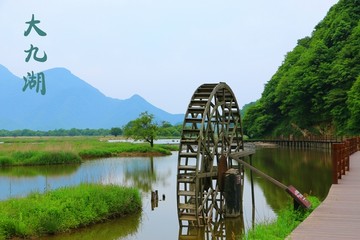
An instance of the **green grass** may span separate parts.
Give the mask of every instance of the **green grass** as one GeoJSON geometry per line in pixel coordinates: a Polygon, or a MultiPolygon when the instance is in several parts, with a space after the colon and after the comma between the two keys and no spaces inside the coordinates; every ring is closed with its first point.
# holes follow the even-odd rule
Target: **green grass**
{"type": "Polygon", "coordinates": [[[139,191],[133,188],[128,188],[112,185],[88,184],[83,184],[73,187],[66,187],[44,193],[45,194],[33,193],[24,198],[16,199],[12,199],[0,202],[0,239],[11,238],[30,238],[67,231],[109,219],[139,212],[141,209],[141,199],[139,191]]]}
{"type": "Polygon", "coordinates": [[[319,199],[310,195],[307,199],[312,203],[311,209],[307,210],[293,210],[293,206],[288,206],[288,207],[280,211],[276,220],[274,221],[262,223],[255,226],[254,229],[249,230],[246,234],[242,239],[249,240],[277,240],[284,239],[305,219],[320,203],[319,199]]]}
{"type": "Polygon", "coordinates": [[[143,143],[145,144],[139,143],[134,144],[132,143],[105,143],[107,144],[97,145],[99,147],[95,148],[85,149],[78,152],[81,158],[86,159],[96,158],[103,157],[124,156],[129,155],[171,155],[171,147],[170,149],[165,145],[155,145],[152,149],[149,144],[143,143]]]}
{"type": "Polygon", "coordinates": [[[27,151],[17,151],[5,156],[0,156],[0,166],[9,166],[20,165],[24,166],[37,165],[47,165],[64,164],[77,163],[81,163],[81,158],[77,154],[70,152],[65,152],[61,151],[55,152],[28,151],[27,151]]]}
{"type": "Polygon", "coordinates": [[[178,145],[155,145],[152,149],[148,143],[141,143],[115,142],[111,143],[107,142],[107,139],[101,139],[94,137],[34,137],[32,138],[4,138],[0,139],[5,143],[0,145],[0,166],[27,165],[47,165],[60,164],[79,163],[85,159],[91,159],[105,157],[128,156],[149,156],[170,155],[172,151],[178,151],[178,145]]]}

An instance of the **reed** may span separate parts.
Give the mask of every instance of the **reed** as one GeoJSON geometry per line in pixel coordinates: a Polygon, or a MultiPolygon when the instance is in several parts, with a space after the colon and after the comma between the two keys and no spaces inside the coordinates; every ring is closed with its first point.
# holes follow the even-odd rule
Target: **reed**
{"type": "Polygon", "coordinates": [[[75,163],[81,163],[81,158],[77,154],[70,152],[65,152],[61,151],[57,152],[27,151],[17,151],[12,153],[7,156],[0,156],[0,166],[14,166],[45,165],[66,164],[75,163]]]}

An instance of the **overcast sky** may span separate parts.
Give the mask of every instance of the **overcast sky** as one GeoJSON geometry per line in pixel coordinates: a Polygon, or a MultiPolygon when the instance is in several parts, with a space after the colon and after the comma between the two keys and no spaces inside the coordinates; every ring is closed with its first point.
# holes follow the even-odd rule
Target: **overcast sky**
{"type": "Polygon", "coordinates": [[[125,99],[137,93],[156,106],[172,113],[185,113],[189,101],[195,89],[203,83],[226,82],[233,90],[240,106],[260,98],[265,83],[270,79],[284,59],[285,54],[295,47],[298,39],[309,36],[318,22],[322,20],[330,8],[337,0],[183,0],[9,0],[0,0],[0,63],[19,77],[25,76],[28,71],[42,71],[56,67],[64,67],[109,97],[125,99]],[[30,21],[33,13],[40,22],[37,26],[48,34],[42,38],[33,32],[25,38],[24,33],[28,26],[25,22],[30,21]],[[46,52],[48,59],[42,63],[32,60],[24,62],[27,55],[24,51],[30,49],[30,43],[39,48],[39,56],[46,52]]]}

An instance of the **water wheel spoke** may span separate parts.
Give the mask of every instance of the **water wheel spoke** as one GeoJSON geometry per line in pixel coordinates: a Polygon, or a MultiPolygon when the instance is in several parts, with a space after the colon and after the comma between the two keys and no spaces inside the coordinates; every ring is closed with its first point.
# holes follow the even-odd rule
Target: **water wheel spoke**
{"type": "Polygon", "coordinates": [[[219,176],[219,169],[218,165],[222,157],[227,157],[233,152],[243,150],[243,142],[241,124],[240,111],[234,95],[229,86],[224,83],[217,84],[204,84],[196,89],[191,99],[184,119],[183,128],[178,158],[177,196],[179,221],[181,225],[182,220],[188,220],[190,225],[199,226],[210,222],[215,218],[221,217],[224,211],[224,197],[218,186],[219,176]]]}

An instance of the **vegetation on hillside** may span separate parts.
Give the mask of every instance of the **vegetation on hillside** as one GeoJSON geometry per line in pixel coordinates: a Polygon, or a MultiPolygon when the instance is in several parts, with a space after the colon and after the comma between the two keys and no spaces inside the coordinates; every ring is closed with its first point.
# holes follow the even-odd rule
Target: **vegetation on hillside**
{"type": "Polygon", "coordinates": [[[244,133],[253,137],[261,137],[269,135],[277,136],[290,134],[299,135],[351,135],[360,134],[360,21],[360,0],[340,0],[337,4],[332,7],[325,18],[316,26],[311,36],[299,40],[297,46],[287,54],[284,61],[272,78],[266,85],[261,98],[248,110],[244,120],[244,133]]]}
{"type": "Polygon", "coordinates": [[[251,102],[246,104],[241,108],[240,112],[241,116],[241,118],[244,118],[249,108],[253,107],[256,103],[257,102],[251,102]]]}

